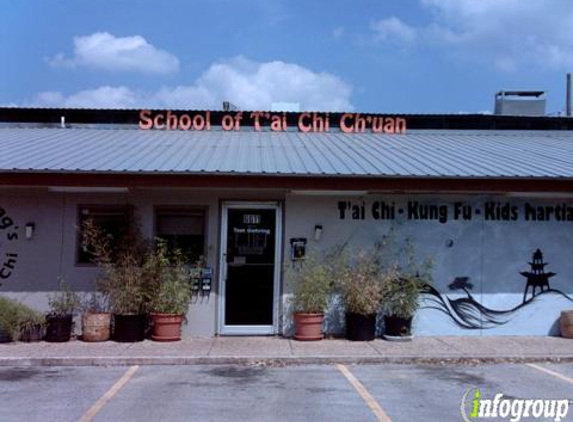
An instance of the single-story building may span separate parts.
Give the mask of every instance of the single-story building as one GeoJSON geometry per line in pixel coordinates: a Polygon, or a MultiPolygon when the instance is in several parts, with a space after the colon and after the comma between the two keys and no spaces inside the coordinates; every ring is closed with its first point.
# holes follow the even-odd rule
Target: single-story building
{"type": "MultiPolygon", "coordinates": [[[[46,310],[48,294],[56,289],[61,276],[77,291],[91,291],[98,270],[90,261],[77,230],[88,217],[110,230],[120,228],[135,214],[146,237],[161,236],[180,245],[194,257],[205,256],[204,280],[197,286],[184,331],[188,335],[247,335],[291,334],[287,289],[280,270],[310,249],[325,250],[342,243],[373,248],[391,231],[399,238],[411,238],[418,256],[433,258],[433,294],[425,294],[414,324],[415,335],[478,334],[544,335],[557,333],[559,312],[573,306],[573,118],[481,115],[391,115],[348,113],[287,113],[277,112],[50,109],[1,108],[0,115],[0,292],[46,310]]],[[[341,332],[343,318],[332,309],[326,328],[333,333],[341,332]]]]}

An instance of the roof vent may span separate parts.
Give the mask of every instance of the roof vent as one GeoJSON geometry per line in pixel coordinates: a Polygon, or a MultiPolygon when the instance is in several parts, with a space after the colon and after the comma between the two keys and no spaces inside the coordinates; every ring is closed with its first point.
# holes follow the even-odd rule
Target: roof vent
{"type": "Polygon", "coordinates": [[[499,115],[530,116],[541,116],[545,115],[546,105],[546,91],[499,91],[495,97],[495,109],[494,114],[499,115]]]}
{"type": "Polygon", "coordinates": [[[223,109],[223,111],[237,111],[238,109],[238,107],[234,104],[228,101],[223,101],[222,105],[223,109]]]}

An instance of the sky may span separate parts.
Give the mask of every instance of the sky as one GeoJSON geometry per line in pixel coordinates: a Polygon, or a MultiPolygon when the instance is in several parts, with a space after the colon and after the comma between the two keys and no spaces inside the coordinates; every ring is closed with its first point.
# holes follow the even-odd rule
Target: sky
{"type": "Polygon", "coordinates": [[[191,109],[220,109],[222,101],[229,101],[244,110],[270,109],[273,102],[299,103],[301,110],[374,112],[379,113],[492,113],[495,94],[501,90],[547,90],[547,114],[556,115],[565,110],[565,74],[573,71],[573,0],[385,0],[319,1],[297,0],[182,0],[171,1],[83,0],[0,0],[0,106],[191,109]]]}

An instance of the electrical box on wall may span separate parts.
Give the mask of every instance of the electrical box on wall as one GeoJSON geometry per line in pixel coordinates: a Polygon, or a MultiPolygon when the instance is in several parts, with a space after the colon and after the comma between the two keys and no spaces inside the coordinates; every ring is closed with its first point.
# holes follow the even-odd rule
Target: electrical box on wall
{"type": "Polygon", "coordinates": [[[304,259],[306,254],[306,250],[307,238],[290,238],[291,252],[291,260],[295,261],[304,259]]]}
{"type": "Polygon", "coordinates": [[[211,291],[212,283],[212,270],[210,267],[206,267],[201,269],[201,289],[204,296],[209,296],[211,291]]]}
{"type": "Polygon", "coordinates": [[[202,268],[192,268],[190,271],[190,283],[192,296],[198,297],[199,296],[205,297],[209,298],[212,288],[212,267],[204,267],[202,268]]]}

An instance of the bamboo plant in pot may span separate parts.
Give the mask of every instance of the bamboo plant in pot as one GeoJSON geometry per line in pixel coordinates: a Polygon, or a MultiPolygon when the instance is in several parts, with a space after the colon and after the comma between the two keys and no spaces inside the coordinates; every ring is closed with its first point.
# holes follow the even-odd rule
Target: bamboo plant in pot
{"type": "Polygon", "coordinates": [[[84,300],[82,304],[83,313],[82,314],[82,340],[88,342],[98,342],[110,340],[111,320],[111,314],[109,311],[109,306],[107,300],[104,295],[98,292],[91,292],[84,300]]]}
{"type": "Polygon", "coordinates": [[[149,245],[141,238],[139,231],[134,229],[121,239],[113,239],[94,225],[92,221],[88,220],[84,223],[83,230],[84,243],[90,250],[93,257],[93,261],[102,271],[96,282],[99,291],[108,299],[110,309],[113,315],[114,340],[120,342],[135,342],[144,340],[147,323],[147,313],[153,290],[153,286],[157,279],[156,270],[151,263],[149,245]]]}
{"type": "Polygon", "coordinates": [[[332,296],[333,288],[332,269],[324,259],[320,259],[312,252],[302,261],[289,264],[286,269],[286,277],[293,290],[291,300],[295,330],[294,339],[302,341],[314,341],[323,339],[322,327],[324,320],[324,313],[332,296]]]}
{"type": "Polygon", "coordinates": [[[71,290],[69,285],[60,278],[60,283],[59,290],[48,296],[48,302],[50,310],[46,317],[46,328],[45,341],[50,342],[66,342],[70,340],[73,326],[73,316],[78,309],[80,304],[80,299],[79,295],[71,290]]]}
{"type": "Polygon", "coordinates": [[[346,335],[349,340],[356,341],[374,341],[376,329],[376,318],[381,302],[381,288],[378,276],[378,267],[373,254],[361,251],[341,265],[339,280],[342,299],[345,307],[346,335]]]}
{"type": "Polygon", "coordinates": [[[414,271],[410,271],[402,272],[399,266],[392,266],[382,273],[381,279],[382,293],[382,308],[384,315],[384,337],[388,340],[402,341],[411,340],[412,336],[412,324],[413,318],[419,306],[420,295],[424,291],[425,287],[431,283],[431,275],[430,270],[431,262],[427,261],[424,265],[424,269],[420,268],[414,271]]]}
{"type": "Polygon", "coordinates": [[[113,314],[114,329],[113,336],[114,340],[120,342],[136,342],[144,340],[147,323],[147,313],[151,297],[150,278],[152,278],[146,270],[145,260],[131,251],[125,251],[112,263],[102,265],[104,275],[98,281],[98,288],[108,295],[111,310],[113,314]]]}
{"type": "Polygon", "coordinates": [[[181,330],[191,299],[192,294],[189,279],[189,270],[179,248],[169,252],[167,244],[164,240],[157,239],[156,249],[152,259],[154,260],[159,278],[151,301],[152,339],[156,341],[181,341],[181,330]]]}

